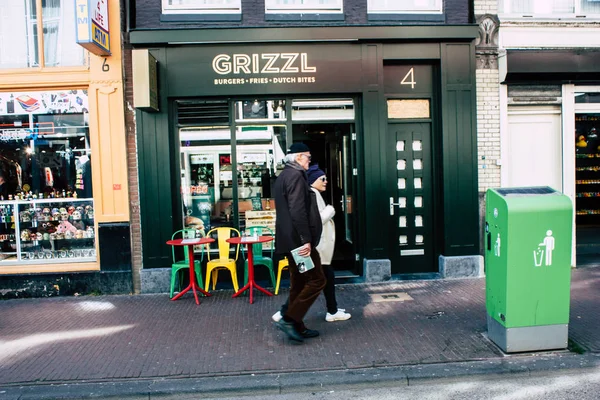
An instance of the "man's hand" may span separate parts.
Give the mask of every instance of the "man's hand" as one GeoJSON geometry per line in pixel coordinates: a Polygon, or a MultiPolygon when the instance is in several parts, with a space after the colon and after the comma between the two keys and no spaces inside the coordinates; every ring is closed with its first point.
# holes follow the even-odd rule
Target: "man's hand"
{"type": "Polygon", "coordinates": [[[302,256],[309,256],[311,252],[311,245],[310,243],[306,243],[301,250],[298,251],[298,254],[302,256]]]}

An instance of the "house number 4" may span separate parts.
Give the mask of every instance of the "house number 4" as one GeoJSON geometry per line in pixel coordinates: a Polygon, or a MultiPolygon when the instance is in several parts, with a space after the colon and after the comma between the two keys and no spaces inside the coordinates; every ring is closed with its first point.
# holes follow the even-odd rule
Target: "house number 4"
{"type": "Polygon", "coordinates": [[[411,88],[414,89],[416,82],[414,78],[414,68],[411,68],[402,80],[401,83],[401,85],[411,85],[411,88]]]}

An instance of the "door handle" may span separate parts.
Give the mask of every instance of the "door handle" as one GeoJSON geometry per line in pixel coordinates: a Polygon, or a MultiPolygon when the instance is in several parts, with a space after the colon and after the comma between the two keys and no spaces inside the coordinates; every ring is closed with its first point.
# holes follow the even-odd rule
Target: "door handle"
{"type": "Polygon", "coordinates": [[[390,197],[389,199],[390,205],[390,215],[393,216],[394,214],[394,206],[400,206],[401,204],[400,202],[396,203],[394,203],[393,198],[394,197],[390,197]]]}
{"type": "Polygon", "coordinates": [[[343,196],[341,200],[340,200],[342,212],[345,212],[345,200],[343,196]]]}

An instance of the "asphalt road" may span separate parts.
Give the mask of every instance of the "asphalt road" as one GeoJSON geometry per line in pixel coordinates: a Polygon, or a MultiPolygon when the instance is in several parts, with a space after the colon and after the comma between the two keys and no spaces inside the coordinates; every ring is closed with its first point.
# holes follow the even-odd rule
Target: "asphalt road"
{"type": "Polygon", "coordinates": [[[364,400],[390,400],[394,399],[419,400],[460,400],[464,399],[475,400],[483,399],[488,400],[568,400],[596,400],[600,398],[600,369],[581,371],[574,370],[557,372],[551,372],[534,376],[529,376],[522,374],[515,376],[508,374],[490,379],[483,379],[475,377],[463,377],[460,382],[434,382],[420,381],[413,385],[400,384],[396,386],[391,382],[386,382],[387,387],[378,387],[377,383],[370,387],[361,386],[322,391],[312,390],[305,392],[300,392],[271,395],[266,394],[247,396],[234,395],[229,397],[215,397],[211,399],[228,400],[343,400],[349,399],[364,400]]]}

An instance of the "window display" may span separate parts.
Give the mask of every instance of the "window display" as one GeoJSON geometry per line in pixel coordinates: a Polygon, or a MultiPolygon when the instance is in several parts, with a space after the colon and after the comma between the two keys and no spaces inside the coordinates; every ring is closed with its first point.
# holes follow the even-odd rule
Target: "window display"
{"type": "Polygon", "coordinates": [[[600,222],[600,141],[598,129],[600,129],[600,114],[576,114],[576,136],[575,140],[576,152],[576,205],[577,223],[590,224],[600,222]]]}
{"type": "Polygon", "coordinates": [[[0,201],[0,266],[25,261],[31,264],[51,262],[73,262],[96,261],[96,254],[93,200],[72,199],[67,199],[11,201],[0,201]]]}
{"type": "Polygon", "coordinates": [[[52,92],[0,93],[0,266],[25,261],[29,264],[49,262],[79,262],[96,260],[95,232],[87,106],[87,92],[80,89],[52,92]]]}

